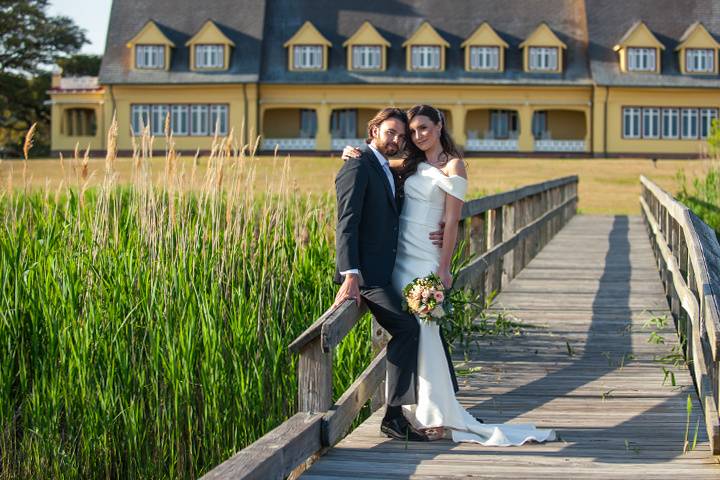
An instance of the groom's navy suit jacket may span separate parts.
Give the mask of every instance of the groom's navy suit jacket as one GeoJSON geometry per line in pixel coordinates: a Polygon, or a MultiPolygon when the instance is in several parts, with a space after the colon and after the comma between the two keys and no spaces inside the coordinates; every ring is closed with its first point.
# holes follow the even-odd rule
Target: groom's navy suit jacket
{"type": "Polygon", "coordinates": [[[387,176],[371,148],[366,147],[359,158],[347,160],[337,175],[336,180],[337,207],[338,215],[336,234],[336,264],[335,283],[342,283],[343,279],[339,272],[355,268],[360,270],[360,287],[384,287],[390,285],[396,257],[399,227],[400,202],[393,194],[387,176]]]}

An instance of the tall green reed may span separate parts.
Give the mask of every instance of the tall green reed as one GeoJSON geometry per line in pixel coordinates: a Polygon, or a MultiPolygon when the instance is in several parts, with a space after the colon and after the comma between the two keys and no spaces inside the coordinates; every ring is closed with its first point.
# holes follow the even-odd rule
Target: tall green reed
{"type": "MultiPolygon", "coordinates": [[[[171,134],[166,134],[164,175],[159,185],[153,181],[150,169],[154,140],[147,131],[134,143],[132,184],[119,187],[115,172],[117,127],[114,122],[108,134],[108,150],[102,187],[87,189],[88,151],[60,164],[67,173],[67,187],[51,192],[7,190],[0,197],[0,478],[188,478],[197,477],[296,413],[296,360],[285,347],[330,305],[336,289],[332,282],[334,239],[334,204],[329,196],[300,196],[289,187],[288,160],[278,162],[279,186],[255,191],[255,160],[251,149],[239,145],[233,136],[216,138],[198,191],[185,188],[199,177],[196,160],[189,165],[178,157],[171,134]]],[[[335,391],[341,394],[372,358],[367,319],[340,345],[336,358],[335,391]]]]}

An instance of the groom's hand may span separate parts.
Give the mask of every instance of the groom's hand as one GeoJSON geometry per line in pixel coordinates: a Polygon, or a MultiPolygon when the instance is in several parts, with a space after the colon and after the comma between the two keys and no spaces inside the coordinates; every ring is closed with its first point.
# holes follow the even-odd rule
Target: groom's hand
{"type": "Polygon", "coordinates": [[[361,300],[360,295],[358,275],[350,273],[345,275],[345,278],[335,298],[335,301],[332,307],[336,307],[348,299],[354,299],[359,308],[361,300]]]}
{"type": "Polygon", "coordinates": [[[433,244],[441,248],[443,244],[443,240],[445,223],[446,222],[442,221],[439,224],[439,229],[430,233],[429,238],[433,244]]]}

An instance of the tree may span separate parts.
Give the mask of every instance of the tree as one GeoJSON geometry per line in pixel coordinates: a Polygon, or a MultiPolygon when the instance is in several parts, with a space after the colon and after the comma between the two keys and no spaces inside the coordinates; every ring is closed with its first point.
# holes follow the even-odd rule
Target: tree
{"type": "Polygon", "coordinates": [[[88,41],[83,30],[78,27],[69,17],[48,15],[47,10],[49,4],[48,0],[0,0],[0,73],[37,74],[53,63],[60,57],[77,52],[88,41]]]}
{"type": "Polygon", "coordinates": [[[97,55],[77,54],[66,58],[61,58],[57,60],[57,64],[61,67],[64,76],[98,76],[102,57],[97,55]]]}
{"type": "Polygon", "coordinates": [[[69,17],[48,15],[47,9],[49,4],[48,0],[0,0],[0,149],[4,149],[15,155],[19,154],[25,133],[34,122],[38,122],[36,148],[32,150],[37,154],[47,150],[49,135],[49,109],[45,103],[50,82],[48,70],[53,63],[75,53],[88,41],[84,32],[69,17]]]}

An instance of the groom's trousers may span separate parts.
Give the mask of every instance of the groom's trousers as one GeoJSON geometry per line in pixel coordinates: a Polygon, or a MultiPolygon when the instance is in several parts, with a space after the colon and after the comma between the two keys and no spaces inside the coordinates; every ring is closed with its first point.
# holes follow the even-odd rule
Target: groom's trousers
{"type": "Polygon", "coordinates": [[[384,287],[361,288],[361,294],[367,306],[378,322],[391,336],[387,346],[387,396],[386,403],[390,406],[395,406],[416,404],[416,375],[420,328],[414,316],[402,310],[401,298],[391,285],[384,287]]]}
{"type": "MultiPolygon", "coordinates": [[[[417,364],[420,328],[415,317],[402,310],[402,301],[398,293],[390,286],[385,287],[361,288],[361,294],[371,312],[382,327],[392,336],[387,346],[387,405],[393,406],[416,404],[417,374],[417,364]]],[[[455,392],[458,392],[458,385],[452,361],[447,344],[441,332],[442,343],[455,392]]]]}

